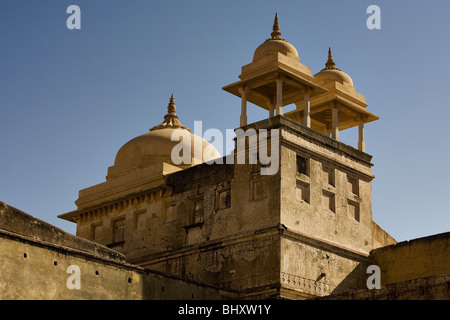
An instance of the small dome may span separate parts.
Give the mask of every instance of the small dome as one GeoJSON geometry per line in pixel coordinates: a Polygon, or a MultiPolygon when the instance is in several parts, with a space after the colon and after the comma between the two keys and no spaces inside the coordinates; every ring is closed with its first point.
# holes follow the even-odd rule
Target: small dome
{"type": "Polygon", "coordinates": [[[275,54],[279,52],[285,55],[291,54],[298,58],[298,53],[295,47],[291,44],[285,40],[281,38],[281,34],[279,31],[279,26],[277,14],[275,16],[273,27],[273,31],[271,34],[271,38],[268,39],[255,50],[253,58],[253,61],[263,58],[267,56],[275,54]]]}
{"type": "Polygon", "coordinates": [[[288,42],[284,40],[268,39],[255,50],[253,58],[253,61],[260,59],[273,54],[279,52],[285,55],[291,54],[298,58],[298,53],[296,49],[293,45],[288,42]]]}
{"type": "Polygon", "coordinates": [[[334,63],[331,51],[331,48],[329,48],[328,55],[328,59],[325,65],[326,67],[316,74],[314,76],[317,80],[321,80],[325,82],[330,81],[334,81],[339,82],[342,84],[346,84],[352,86],[353,86],[353,81],[351,77],[347,74],[339,69],[335,67],[335,63],[334,63]]]}
{"type": "MultiPolygon", "coordinates": [[[[163,123],[150,129],[150,131],[135,138],[124,144],[118,151],[114,162],[114,166],[110,168],[108,176],[116,176],[130,171],[137,168],[149,166],[164,162],[174,165],[185,167],[215,159],[221,156],[215,147],[205,139],[192,133],[178,121],[178,116],[176,116],[173,94],[168,107],[169,111],[163,123]],[[172,161],[172,149],[178,145],[177,150],[190,150],[190,164],[177,164],[172,161]],[[201,158],[198,160],[194,151],[194,146],[201,146],[202,155],[197,155],[201,158]],[[177,141],[172,141],[172,134],[177,133],[177,141]],[[183,134],[183,138],[180,138],[179,129],[183,134]],[[184,139],[185,135],[190,137],[190,139],[184,139]]],[[[184,156],[181,153],[180,157],[184,156]]]]}
{"type": "Polygon", "coordinates": [[[337,69],[326,69],[322,70],[318,73],[313,76],[318,80],[331,81],[336,81],[341,83],[342,84],[348,84],[352,86],[353,86],[353,81],[351,77],[347,74],[337,69]]]}

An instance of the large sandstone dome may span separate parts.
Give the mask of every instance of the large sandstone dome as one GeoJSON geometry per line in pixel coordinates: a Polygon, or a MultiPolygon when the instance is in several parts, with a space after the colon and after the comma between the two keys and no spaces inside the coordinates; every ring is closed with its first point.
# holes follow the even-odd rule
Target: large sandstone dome
{"type": "Polygon", "coordinates": [[[157,126],[153,127],[150,131],[135,138],[129,141],[122,146],[117,153],[113,166],[109,168],[108,178],[128,173],[134,170],[159,164],[164,162],[184,168],[197,164],[215,159],[221,156],[217,149],[210,143],[201,137],[194,134],[180,123],[175,113],[175,106],[172,94],[168,108],[168,113],[164,118],[164,122],[157,126]],[[190,163],[176,163],[172,153],[175,147],[174,154],[181,158],[184,151],[190,151],[189,160],[190,163]],[[199,152],[201,145],[201,153],[199,152]]]}

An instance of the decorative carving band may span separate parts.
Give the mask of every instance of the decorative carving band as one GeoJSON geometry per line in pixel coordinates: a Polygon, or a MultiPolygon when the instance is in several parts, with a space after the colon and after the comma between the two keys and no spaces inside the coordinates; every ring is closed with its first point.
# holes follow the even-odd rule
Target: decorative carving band
{"type": "Polygon", "coordinates": [[[319,296],[323,296],[328,295],[337,287],[333,285],[325,282],[323,282],[314,280],[306,278],[300,276],[282,272],[281,275],[281,282],[288,285],[305,292],[319,296]]]}
{"type": "Polygon", "coordinates": [[[81,209],[77,214],[77,219],[82,222],[85,222],[110,213],[114,211],[127,209],[125,208],[144,202],[150,203],[160,200],[165,196],[170,197],[171,193],[166,191],[165,189],[158,189],[144,192],[138,194],[130,195],[124,198],[112,201],[112,202],[103,204],[93,208],[85,209],[81,209]]]}

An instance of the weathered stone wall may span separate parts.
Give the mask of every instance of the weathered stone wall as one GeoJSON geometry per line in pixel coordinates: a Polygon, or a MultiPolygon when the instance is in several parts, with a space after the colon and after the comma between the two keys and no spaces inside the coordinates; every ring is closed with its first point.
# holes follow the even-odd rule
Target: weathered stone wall
{"type": "Polygon", "coordinates": [[[77,235],[106,245],[124,254],[127,261],[170,274],[232,290],[244,291],[252,288],[276,285],[279,281],[279,241],[278,237],[279,176],[260,176],[260,166],[252,164],[233,165],[225,164],[208,165],[203,164],[166,176],[166,189],[162,192],[155,192],[149,196],[133,196],[108,206],[106,211],[83,213],[77,224],[77,235]],[[124,241],[114,241],[114,223],[120,219],[124,219],[124,241]],[[194,218],[195,204],[198,200],[202,202],[202,209],[199,219],[194,218]],[[100,236],[93,230],[101,225],[100,236]]]}
{"type": "Polygon", "coordinates": [[[391,245],[398,243],[397,242],[394,238],[373,221],[372,221],[373,249],[375,249],[391,245]]]}
{"type": "Polygon", "coordinates": [[[280,155],[281,161],[281,196],[280,223],[286,227],[281,243],[281,277],[282,287],[288,296],[299,298],[328,295],[334,292],[342,292],[363,284],[366,276],[364,266],[367,266],[369,253],[372,248],[372,214],[371,181],[373,177],[370,171],[371,165],[367,156],[348,146],[339,143],[323,135],[297,124],[282,122],[280,155]],[[304,169],[299,168],[299,161],[303,161],[304,169]]]}
{"type": "Polygon", "coordinates": [[[443,233],[435,235],[402,242],[382,248],[375,249],[371,253],[373,264],[378,265],[381,271],[381,285],[385,285],[433,276],[450,274],[450,233],[443,233]]]}
{"type": "Polygon", "coordinates": [[[450,300],[450,275],[442,275],[440,276],[434,276],[420,279],[416,279],[382,286],[380,289],[369,290],[365,289],[354,290],[321,298],[327,300],[450,300]]]}
{"type": "Polygon", "coordinates": [[[76,237],[5,204],[0,201],[0,299],[193,299],[219,299],[223,297],[222,292],[212,287],[203,286],[161,273],[154,272],[125,262],[124,256],[114,251],[95,243],[76,237]]]}
{"type": "MultiPolygon", "coordinates": [[[[450,233],[445,233],[403,242],[372,250],[369,259],[369,265],[377,265],[380,269],[380,288],[369,290],[364,281],[342,291],[336,291],[323,299],[342,299],[357,300],[361,299],[374,300],[450,300],[450,252],[449,247],[450,233]]],[[[354,272],[346,278],[350,279],[354,277],[354,272]]],[[[359,271],[365,272],[365,269],[359,271]]]]}
{"type": "Polygon", "coordinates": [[[349,155],[317,138],[333,140],[298,125],[282,130],[281,163],[281,223],[296,231],[315,238],[322,239],[364,254],[368,254],[372,248],[372,212],[370,163],[349,155]],[[298,173],[296,157],[302,157],[306,163],[306,173],[298,173]]]}
{"type": "Polygon", "coordinates": [[[276,287],[279,280],[279,256],[278,219],[277,210],[279,202],[278,176],[260,176],[259,167],[250,164],[234,165],[223,164],[213,165],[204,164],[171,174],[167,178],[167,185],[173,188],[171,200],[175,207],[171,233],[169,234],[173,239],[179,235],[178,246],[173,246],[170,251],[156,252],[130,261],[154,269],[159,270],[204,283],[216,285],[223,288],[243,292],[247,290],[268,286],[276,287]],[[195,202],[203,199],[203,219],[197,222],[191,220],[195,202]],[[224,193],[228,193],[228,201],[223,202],[224,193]],[[256,192],[254,183],[258,184],[256,192]]]}
{"type": "Polygon", "coordinates": [[[285,230],[281,242],[281,282],[282,288],[292,290],[288,296],[296,299],[303,298],[308,298],[316,296],[325,296],[361,287],[365,284],[366,276],[365,270],[369,264],[369,258],[332,245],[291,232],[285,230]]]}
{"type": "Polygon", "coordinates": [[[165,214],[165,199],[170,191],[151,191],[144,196],[132,197],[119,201],[95,212],[87,212],[81,215],[77,223],[77,236],[94,241],[124,254],[129,258],[158,251],[169,249],[175,235],[166,230],[170,227],[165,214]],[[115,228],[120,221],[123,221],[123,240],[117,239],[115,228]]]}
{"type": "MultiPolygon", "coordinates": [[[[143,261],[142,265],[153,270],[160,270],[166,273],[178,275],[185,278],[215,286],[239,293],[241,298],[261,290],[277,289],[279,285],[279,245],[278,230],[274,229],[256,235],[248,234],[219,241],[210,241],[200,245],[190,246],[178,251],[156,256],[155,259],[143,261]]],[[[272,290],[269,295],[276,294],[276,290],[272,290]]],[[[258,294],[258,299],[263,297],[258,294]]]]}

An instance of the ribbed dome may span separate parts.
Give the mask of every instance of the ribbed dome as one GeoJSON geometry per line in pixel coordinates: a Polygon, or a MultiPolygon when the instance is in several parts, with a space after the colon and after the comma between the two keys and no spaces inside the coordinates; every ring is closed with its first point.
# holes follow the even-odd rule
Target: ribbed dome
{"type": "MultiPolygon", "coordinates": [[[[150,131],[135,138],[124,144],[118,151],[114,162],[114,166],[110,168],[109,177],[125,173],[135,169],[149,166],[164,162],[178,166],[185,167],[215,159],[221,156],[215,147],[205,139],[192,133],[178,121],[178,117],[175,113],[175,107],[174,100],[172,95],[168,108],[168,112],[163,123],[150,129],[150,131]],[[177,150],[190,150],[190,164],[177,164],[172,161],[172,149],[178,145],[177,150]],[[201,146],[201,155],[194,154],[194,146],[201,146]],[[172,141],[172,134],[178,134],[173,138],[177,140],[172,141]],[[184,139],[185,135],[191,138],[189,139],[184,139]],[[183,133],[183,138],[179,138],[181,133],[183,133]]],[[[184,154],[178,154],[181,158],[184,154]]]]}

